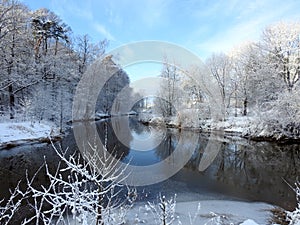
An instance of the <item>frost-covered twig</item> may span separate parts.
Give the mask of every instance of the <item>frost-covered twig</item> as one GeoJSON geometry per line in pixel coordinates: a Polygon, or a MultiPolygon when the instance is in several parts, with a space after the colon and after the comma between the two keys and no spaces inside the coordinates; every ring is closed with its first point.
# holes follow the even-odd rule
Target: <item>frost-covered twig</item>
{"type": "Polygon", "coordinates": [[[16,213],[20,207],[22,203],[29,195],[30,190],[27,190],[23,192],[20,189],[20,180],[14,190],[10,190],[10,196],[7,200],[7,201],[4,199],[0,200],[0,224],[5,225],[11,224],[11,222],[16,213]]]}
{"type": "Polygon", "coordinates": [[[165,196],[161,196],[161,193],[159,196],[159,200],[158,204],[156,204],[148,202],[148,206],[149,206],[153,215],[155,219],[155,223],[159,225],[170,225],[174,222],[175,218],[176,197],[176,193],[174,196],[174,197],[169,200],[166,199],[165,196]]]}
{"type": "Polygon", "coordinates": [[[299,225],[300,223],[300,183],[298,180],[295,184],[295,188],[292,189],[296,192],[297,205],[294,211],[291,212],[287,211],[287,220],[289,223],[289,225],[299,225]]]}
{"type": "Polygon", "coordinates": [[[196,223],[197,217],[198,217],[200,213],[201,205],[202,204],[198,203],[197,210],[193,217],[192,217],[190,213],[189,212],[189,217],[190,225],[194,225],[196,223]]]}
{"type": "Polygon", "coordinates": [[[43,186],[36,188],[28,181],[28,185],[34,200],[32,206],[36,212],[34,216],[24,222],[25,225],[35,220],[38,225],[40,220],[42,224],[69,224],[72,222],[78,221],[83,224],[120,224],[124,223],[125,215],[135,199],[136,195],[136,191],[128,189],[128,193],[126,198],[121,200],[118,198],[122,190],[120,185],[117,181],[122,174],[124,170],[119,168],[111,159],[111,155],[107,153],[99,154],[99,149],[92,144],[88,144],[89,150],[82,154],[66,156],[67,151],[58,150],[57,147],[52,144],[55,151],[61,160],[55,173],[51,173],[45,159],[45,169],[50,183],[47,187],[43,186]]]}

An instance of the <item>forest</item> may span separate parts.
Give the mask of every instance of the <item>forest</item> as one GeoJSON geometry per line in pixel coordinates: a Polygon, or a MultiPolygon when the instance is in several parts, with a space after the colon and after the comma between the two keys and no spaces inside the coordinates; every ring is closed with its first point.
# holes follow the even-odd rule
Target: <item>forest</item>
{"type": "MultiPolygon", "coordinates": [[[[71,110],[74,91],[78,82],[88,66],[97,58],[103,55],[108,44],[108,40],[103,40],[96,43],[93,43],[88,35],[81,36],[73,34],[71,28],[66,24],[54,13],[45,8],[34,11],[32,11],[23,4],[16,1],[1,1],[0,10],[0,33],[1,59],[0,65],[1,69],[0,82],[0,111],[2,120],[8,119],[13,119],[23,121],[39,121],[44,120],[53,122],[63,130],[67,122],[71,122],[71,110]]],[[[127,74],[123,73],[111,80],[109,84],[118,87],[129,83],[129,79],[127,74]]],[[[101,102],[101,111],[107,111],[109,98],[106,103],[101,102]]],[[[105,91],[104,95],[109,96],[105,91]]]]}
{"type": "MultiPolygon", "coordinates": [[[[16,1],[3,1],[1,5],[0,30],[1,62],[0,99],[1,118],[18,118],[22,120],[50,120],[59,126],[61,130],[65,127],[65,123],[71,120],[71,109],[74,92],[78,82],[87,69],[96,59],[104,54],[109,42],[104,39],[95,44],[88,35],[80,36],[72,33],[72,29],[55,14],[47,9],[32,11],[23,4],[16,1]]],[[[213,77],[213,81],[218,87],[222,99],[223,121],[232,117],[252,117],[255,122],[247,132],[253,136],[269,136],[275,139],[298,139],[300,134],[299,91],[299,47],[300,23],[291,21],[272,24],[263,30],[258,41],[241,44],[227,53],[214,53],[206,59],[205,63],[213,77]]],[[[162,87],[163,93],[160,91],[157,95],[168,102],[168,106],[160,107],[164,104],[156,102],[161,114],[166,117],[172,114],[169,109],[171,104],[179,111],[180,117],[178,123],[188,126],[201,126],[200,120],[207,119],[210,110],[207,101],[209,94],[175,67],[181,62],[172,62],[172,56],[167,56],[166,63],[162,64],[161,77],[168,79],[168,87],[162,87]]],[[[100,94],[106,97],[98,103],[97,110],[102,113],[110,113],[110,104],[119,90],[130,83],[130,79],[124,71],[120,71],[121,75],[117,75],[107,83],[105,88],[100,94]]],[[[189,74],[198,73],[205,79],[205,71],[200,71],[196,68],[191,68],[189,74]]]]}

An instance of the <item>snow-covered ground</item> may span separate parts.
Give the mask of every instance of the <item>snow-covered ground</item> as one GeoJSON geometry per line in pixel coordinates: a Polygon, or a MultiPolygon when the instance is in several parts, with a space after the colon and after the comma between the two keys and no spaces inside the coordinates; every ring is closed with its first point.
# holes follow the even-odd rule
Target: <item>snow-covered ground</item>
{"type": "Polygon", "coordinates": [[[36,123],[30,122],[2,122],[4,123],[0,123],[0,147],[2,147],[8,144],[8,143],[12,143],[16,144],[29,142],[37,140],[51,136],[55,136],[59,135],[58,129],[53,124],[44,122],[39,122],[41,123],[35,122],[36,123]]]}
{"type": "Polygon", "coordinates": [[[255,119],[256,118],[250,117],[230,117],[224,121],[218,121],[218,122],[211,120],[204,120],[200,122],[202,125],[202,127],[205,131],[205,129],[210,130],[217,130],[222,129],[226,132],[231,133],[235,133],[246,134],[249,130],[252,124],[254,123],[255,119]]]}
{"type": "MultiPolygon", "coordinates": [[[[268,224],[277,225],[270,222],[271,216],[270,210],[273,206],[263,203],[253,203],[233,201],[215,200],[208,200],[199,202],[192,201],[188,202],[177,202],[175,206],[175,213],[172,212],[167,214],[165,222],[169,225],[264,225],[268,224]]],[[[151,205],[158,209],[156,212],[148,203],[144,203],[137,203],[132,208],[124,210],[124,208],[112,209],[109,213],[110,215],[106,222],[108,224],[114,224],[135,225],[139,224],[154,225],[161,225],[162,223],[161,219],[163,214],[159,206],[151,205]]],[[[87,215],[82,215],[75,218],[69,218],[68,220],[70,225],[81,224],[94,224],[96,219],[87,215]]]]}
{"type": "Polygon", "coordinates": [[[139,115],[139,120],[142,122],[151,124],[156,125],[166,125],[172,127],[176,127],[198,129],[204,132],[218,131],[223,130],[224,132],[243,137],[248,137],[254,140],[289,141],[287,140],[296,141],[300,141],[300,126],[285,124],[281,124],[274,122],[270,123],[257,116],[240,116],[236,117],[232,116],[227,118],[223,121],[218,121],[210,119],[199,119],[196,111],[190,110],[185,110],[184,112],[173,117],[165,118],[155,115],[148,114],[144,115],[143,114],[139,115]]]}
{"type": "MultiPolygon", "coordinates": [[[[207,201],[193,202],[177,202],[175,210],[175,221],[171,224],[182,224],[187,225],[191,224],[195,225],[199,225],[234,224],[252,225],[263,224],[270,224],[271,213],[268,211],[274,207],[265,203],[254,203],[234,201],[214,200],[205,200],[207,201]]],[[[156,225],[157,215],[153,214],[150,208],[146,204],[139,203],[132,208],[128,213],[126,221],[126,224],[139,224],[156,225]]]]}
{"type": "Polygon", "coordinates": [[[252,117],[230,117],[223,121],[215,121],[211,119],[207,119],[199,120],[196,113],[189,112],[189,115],[180,115],[180,117],[175,116],[167,119],[156,115],[147,114],[143,114],[139,115],[139,120],[143,122],[147,122],[148,123],[158,125],[156,124],[167,123],[167,125],[176,126],[184,128],[200,128],[204,131],[218,130],[222,129],[226,132],[231,133],[238,133],[243,134],[247,133],[256,120],[252,117]]]}

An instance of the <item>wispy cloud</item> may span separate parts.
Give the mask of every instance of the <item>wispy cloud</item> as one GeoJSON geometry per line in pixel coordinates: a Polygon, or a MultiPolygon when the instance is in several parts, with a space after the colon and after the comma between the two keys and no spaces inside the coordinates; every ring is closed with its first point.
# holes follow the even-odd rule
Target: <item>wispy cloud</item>
{"type": "MultiPolygon", "coordinates": [[[[92,34],[94,39],[97,40],[97,35],[95,38],[95,32],[99,34],[103,37],[109,40],[114,41],[116,40],[115,36],[111,33],[105,24],[97,22],[100,20],[98,13],[100,12],[94,9],[101,9],[101,7],[105,3],[101,2],[97,2],[93,0],[80,1],[64,0],[51,0],[51,5],[55,12],[61,14],[64,20],[73,21],[71,22],[76,24],[72,27],[76,27],[79,23],[81,27],[80,32],[87,33],[87,30],[93,29],[94,31],[92,34]],[[82,27],[82,24],[85,24],[85,27],[82,27]]],[[[111,16],[113,16],[113,12],[110,12],[111,16]]],[[[109,21],[104,21],[107,23],[109,21]]]]}
{"type": "Polygon", "coordinates": [[[105,26],[99,23],[95,23],[94,26],[94,27],[98,33],[99,32],[102,35],[109,40],[114,41],[116,41],[116,38],[107,30],[105,26]]]}
{"type": "Polygon", "coordinates": [[[166,21],[168,17],[167,17],[169,1],[165,0],[149,0],[147,1],[140,1],[140,15],[144,22],[147,26],[152,27],[157,24],[160,23],[166,22],[165,19],[166,21]]]}
{"type": "MultiPolygon", "coordinates": [[[[217,28],[213,31],[213,35],[201,40],[197,45],[199,51],[202,51],[203,55],[209,55],[213,52],[228,52],[235,46],[246,41],[257,41],[263,29],[268,25],[277,21],[284,20],[297,17],[298,13],[295,9],[295,2],[292,1],[283,3],[278,1],[275,2],[270,0],[262,2],[263,1],[239,1],[239,3],[233,0],[228,4],[223,6],[226,13],[221,11],[220,18],[210,22],[215,23],[217,28]],[[229,15],[230,13],[230,17],[226,17],[229,15]]],[[[215,7],[214,6],[210,13],[215,14],[220,10],[215,7]]],[[[211,25],[210,25],[211,29],[215,29],[211,25]]],[[[205,18],[209,18],[208,14],[205,18]]],[[[202,27],[199,31],[203,31],[202,27]]],[[[222,8],[222,5],[217,6],[222,8]]]]}
{"type": "Polygon", "coordinates": [[[230,0],[217,0],[213,1],[205,0],[186,0],[182,1],[164,0],[91,0],[82,1],[66,0],[50,0],[52,8],[57,13],[74,29],[75,33],[89,33],[94,40],[104,37],[111,40],[110,47],[115,47],[130,42],[150,39],[157,40],[164,40],[179,44],[194,50],[202,56],[206,57],[213,52],[228,51],[233,47],[241,42],[249,40],[257,40],[263,28],[270,24],[281,20],[296,19],[300,19],[299,9],[300,5],[299,0],[254,0],[250,1],[230,0]]]}

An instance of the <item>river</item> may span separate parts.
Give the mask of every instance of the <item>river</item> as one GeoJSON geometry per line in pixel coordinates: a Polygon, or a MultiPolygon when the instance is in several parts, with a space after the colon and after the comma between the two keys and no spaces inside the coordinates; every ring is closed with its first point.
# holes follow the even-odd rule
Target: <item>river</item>
{"type": "MultiPolygon", "coordinates": [[[[142,167],[157,164],[167,159],[177,151],[184,149],[187,145],[191,145],[194,149],[186,148],[190,151],[188,161],[174,174],[164,181],[145,186],[138,186],[138,201],[150,201],[156,198],[159,193],[169,196],[177,194],[177,201],[195,201],[215,199],[230,200],[256,201],[270,203],[291,210],[296,205],[295,194],[287,183],[293,185],[300,173],[300,144],[283,144],[267,142],[256,142],[233,136],[226,135],[217,138],[213,135],[192,131],[167,128],[162,129],[155,127],[145,126],[137,122],[134,117],[129,120],[129,132],[126,137],[127,143],[120,142],[118,135],[123,128],[114,125],[121,123],[108,120],[95,122],[98,134],[103,143],[107,142],[108,149],[114,149],[115,157],[130,165],[142,167]],[[203,163],[204,157],[209,158],[208,163],[203,163]]],[[[46,160],[51,171],[55,171],[59,159],[53,150],[50,144],[30,144],[0,151],[0,199],[9,197],[9,189],[15,187],[20,179],[22,187],[25,183],[25,175],[27,170],[30,178],[46,160]]],[[[65,138],[55,144],[64,150],[68,147],[68,155],[79,151],[71,128],[65,138]]],[[[42,168],[35,179],[35,185],[47,184],[48,180],[42,168]]],[[[178,165],[179,161],[173,161],[174,165],[178,165]]],[[[126,116],[120,120],[128,120],[126,116]]]]}

